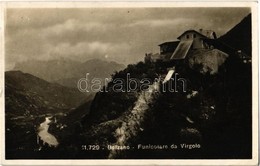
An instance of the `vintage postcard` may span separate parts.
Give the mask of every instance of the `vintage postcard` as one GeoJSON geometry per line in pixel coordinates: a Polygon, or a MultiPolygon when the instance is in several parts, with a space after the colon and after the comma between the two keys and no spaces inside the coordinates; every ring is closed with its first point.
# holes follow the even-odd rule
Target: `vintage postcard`
{"type": "Polygon", "coordinates": [[[176,165],[257,165],[258,160],[258,31],[256,2],[218,2],[188,3],[182,2],[176,3],[150,2],[143,3],[131,2],[31,3],[2,3],[1,41],[2,57],[1,87],[2,125],[1,153],[3,165],[176,165]]]}

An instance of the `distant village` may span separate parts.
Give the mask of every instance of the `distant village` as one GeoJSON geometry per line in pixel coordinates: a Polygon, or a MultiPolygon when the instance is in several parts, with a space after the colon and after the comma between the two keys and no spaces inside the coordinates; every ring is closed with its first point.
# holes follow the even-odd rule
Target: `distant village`
{"type": "Polygon", "coordinates": [[[160,53],[146,53],[145,56],[145,62],[154,62],[161,61],[166,62],[164,61],[184,60],[187,56],[192,50],[200,50],[205,51],[215,49],[219,51],[224,54],[228,54],[237,55],[242,59],[243,59],[245,63],[251,62],[251,58],[240,50],[235,49],[229,46],[225,43],[220,42],[217,40],[217,36],[215,32],[212,30],[207,30],[199,29],[198,31],[194,30],[188,30],[184,32],[177,38],[179,40],[174,41],[170,41],[159,44],[160,49],[160,53]]]}

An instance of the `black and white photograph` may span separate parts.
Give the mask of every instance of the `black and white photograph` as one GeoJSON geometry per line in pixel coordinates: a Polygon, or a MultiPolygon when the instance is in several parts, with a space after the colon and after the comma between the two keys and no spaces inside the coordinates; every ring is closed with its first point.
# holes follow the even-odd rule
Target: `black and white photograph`
{"type": "Polygon", "coordinates": [[[256,55],[253,51],[253,14],[251,6],[204,7],[190,6],[157,6],[148,7],[65,7],[7,7],[4,12],[4,138],[4,161],[33,160],[100,160],[111,161],[122,160],[235,160],[251,160],[255,158],[253,147],[254,129],[253,119],[259,111],[254,109],[253,65],[256,55]]]}

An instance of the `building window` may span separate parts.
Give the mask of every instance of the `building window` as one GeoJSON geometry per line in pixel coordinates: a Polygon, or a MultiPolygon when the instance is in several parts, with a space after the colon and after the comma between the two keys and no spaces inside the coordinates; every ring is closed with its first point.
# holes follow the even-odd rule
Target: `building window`
{"type": "Polygon", "coordinates": [[[196,34],[193,34],[193,38],[196,38],[196,34]]]}
{"type": "Polygon", "coordinates": [[[186,38],[189,39],[189,35],[186,35],[186,38]]]}

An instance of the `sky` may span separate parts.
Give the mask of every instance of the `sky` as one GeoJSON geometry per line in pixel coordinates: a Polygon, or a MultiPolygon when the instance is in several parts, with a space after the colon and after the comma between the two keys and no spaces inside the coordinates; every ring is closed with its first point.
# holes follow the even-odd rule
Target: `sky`
{"type": "Polygon", "coordinates": [[[64,58],[84,62],[90,59],[97,58],[110,61],[114,61],[124,64],[135,63],[144,59],[145,53],[155,53],[159,52],[158,44],[168,41],[172,41],[177,40],[177,37],[185,31],[192,29],[196,30],[201,29],[214,30],[218,37],[224,34],[242,20],[246,16],[250,13],[250,8],[79,8],[48,8],[50,9],[42,8],[8,8],[6,14],[5,39],[5,62],[6,70],[11,70],[15,63],[31,60],[52,60],[64,58]]]}

